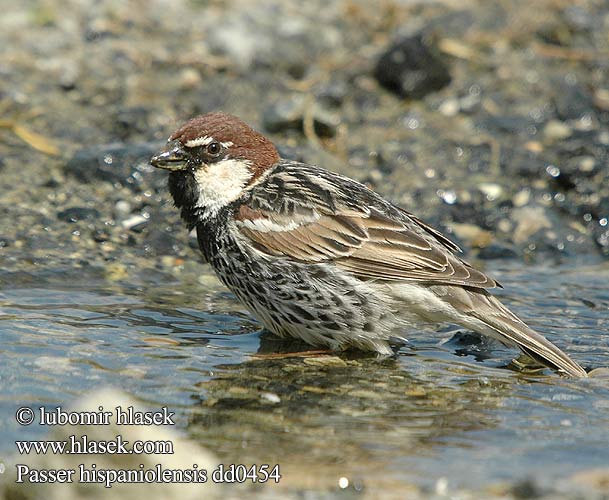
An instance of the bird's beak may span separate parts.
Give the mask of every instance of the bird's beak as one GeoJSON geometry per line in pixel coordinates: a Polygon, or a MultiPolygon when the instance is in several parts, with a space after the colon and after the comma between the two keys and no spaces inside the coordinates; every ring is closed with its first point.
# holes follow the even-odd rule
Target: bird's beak
{"type": "Polygon", "coordinates": [[[152,166],[174,171],[179,170],[183,170],[187,167],[186,154],[182,145],[177,139],[169,142],[164,148],[151,158],[150,162],[152,166]]]}

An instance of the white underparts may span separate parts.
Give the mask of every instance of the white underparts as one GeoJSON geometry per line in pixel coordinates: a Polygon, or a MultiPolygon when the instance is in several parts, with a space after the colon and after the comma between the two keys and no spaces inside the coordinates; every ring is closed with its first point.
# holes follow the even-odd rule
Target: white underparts
{"type": "Polygon", "coordinates": [[[194,175],[199,191],[198,201],[196,207],[204,209],[205,216],[214,216],[219,210],[239,197],[251,179],[252,175],[252,171],[250,167],[250,162],[245,160],[226,159],[213,163],[204,165],[194,171],[194,175]]]}

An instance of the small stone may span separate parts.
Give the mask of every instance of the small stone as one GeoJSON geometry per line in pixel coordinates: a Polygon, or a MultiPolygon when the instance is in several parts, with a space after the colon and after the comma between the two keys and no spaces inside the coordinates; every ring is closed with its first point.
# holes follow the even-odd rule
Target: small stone
{"type": "Polygon", "coordinates": [[[139,144],[118,144],[95,146],[78,151],[69,159],[64,168],[67,173],[84,183],[91,183],[102,181],[119,184],[138,191],[147,186],[153,181],[156,188],[160,190],[165,188],[166,177],[149,164],[150,157],[157,152],[162,145],[155,143],[141,143],[139,144]]]}
{"type": "Polygon", "coordinates": [[[144,226],[148,223],[148,218],[140,214],[136,214],[124,220],[121,224],[123,228],[136,231],[137,232],[142,230],[144,226]]]}
{"type": "Polygon", "coordinates": [[[438,109],[441,114],[448,117],[452,117],[457,115],[459,113],[460,107],[458,100],[452,98],[448,99],[441,103],[438,109]]]}
{"type": "Polygon", "coordinates": [[[93,233],[92,237],[95,242],[102,243],[107,241],[110,239],[110,235],[107,231],[100,229],[96,229],[93,233]]]}
{"type": "Polygon", "coordinates": [[[480,108],[481,102],[480,95],[476,94],[471,94],[466,96],[459,99],[459,112],[466,114],[472,114],[476,112],[480,108]]]}
{"type": "Polygon", "coordinates": [[[458,238],[468,241],[469,245],[475,248],[483,248],[493,242],[493,234],[473,224],[461,223],[453,223],[449,225],[458,238]]]}
{"type": "Polygon", "coordinates": [[[263,402],[268,402],[273,404],[277,404],[281,402],[281,398],[277,395],[278,394],[265,392],[260,395],[261,400],[265,401],[263,402]]]}
{"type": "Polygon", "coordinates": [[[498,243],[492,243],[485,247],[480,249],[477,256],[480,259],[488,260],[503,259],[513,259],[518,257],[518,253],[510,246],[498,243]]]}
{"type": "Polygon", "coordinates": [[[528,151],[535,154],[543,152],[544,148],[543,144],[537,141],[529,141],[524,144],[524,148],[528,151]]]}
{"type": "Polygon", "coordinates": [[[511,491],[512,495],[517,499],[530,499],[544,497],[544,493],[539,485],[532,479],[525,479],[518,482],[512,486],[511,491]]]}
{"type": "Polygon", "coordinates": [[[522,207],[528,204],[531,198],[531,193],[529,189],[523,189],[514,195],[512,201],[515,207],[522,207]]]}
{"type": "Polygon", "coordinates": [[[316,356],[314,357],[305,357],[303,361],[306,365],[316,366],[321,367],[346,367],[347,365],[345,361],[340,358],[336,356],[316,356]]]}
{"type": "Polygon", "coordinates": [[[73,223],[85,220],[94,220],[99,219],[100,215],[99,211],[93,208],[81,207],[72,207],[58,213],[57,215],[58,219],[68,222],[73,223]]]}
{"type": "Polygon", "coordinates": [[[131,213],[132,208],[130,203],[124,200],[120,200],[115,204],[114,211],[115,215],[120,218],[121,218],[131,213]]]}
{"type": "Polygon", "coordinates": [[[119,281],[123,280],[127,278],[129,274],[126,266],[117,262],[113,262],[108,264],[105,269],[105,276],[108,281],[119,281]]]}
{"type": "Polygon", "coordinates": [[[546,215],[544,207],[524,207],[522,208],[514,209],[512,212],[512,218],[516,225],[514,232],[513,239],[516,244],[521,244],[529,240],[532,235],[543,229],[551,229],[552,225],[549,219],[546,215]]]}
{"type": "Polygon", "coordinates": [[[499,198],[503,193],[503,189],[501,185],[493,183],[482,183],[478,185],[478,189],[482,192],[489,201],[493,201],[499,198]]]}
{"type": "Polygon", "coordinates": [[[172,268],[181,264],[184,261],[181,259],[177,259],[176,257],[168,255],[163,255],[160,259],[161,265],[166,268],[172,268]]]}
{"type": "Polygon", "coordinates": [[[359,389],[358,390],[354,390],[349,392],[349,396],[358,398],[367,399],[378,399],[382,396],[380,392],[376,392],[371,390],[359,389]]]}
{"type": "Polygon", "coordinates": [[[595,106],[604,111],[609,111],[609,89],[601,88],[595,90],[594,94],[594,98],[593,98],[595,106]]]}
{"type": "Polygon", "coordinates": [[[568,138],[572,135],[572,129],[566,123],[556,120],[550,120],[545,126],[543,130],[543,134],[546,139],[553,142],[568,138]]]}
{"type": "Polygon", "coordinates": [[[202,81],[201,75],[199,71],[194,68],[185,68],[178,74],[179,82],[179,86],[183,89],[194,89],[199,87],[202,81]]]}
{"type": "Polygon", "coordinates": [[[411,37],[402,38],[389,47],[379,58],[374,71],[374,76],[382,86],[404,98],[419,99],[429,93],[440,89],[450,83],[451,77],[448,68],[436,50],[421,33],[411,37]]]}
{"type": "Polygon", "coordinates": [[[497,222],[496,226],[497,230],[501,232],[506,233],[511,232],[513,226],[510,220],[508,219],[501,219],[497,222]]]}
{"type": "Polygon", "coordinates": [[[582,172],[586,173],[590,173],[594,171],[596,166],[596,159],[592,156],[585,156],[578,158],[578,169],[582,172]]]}

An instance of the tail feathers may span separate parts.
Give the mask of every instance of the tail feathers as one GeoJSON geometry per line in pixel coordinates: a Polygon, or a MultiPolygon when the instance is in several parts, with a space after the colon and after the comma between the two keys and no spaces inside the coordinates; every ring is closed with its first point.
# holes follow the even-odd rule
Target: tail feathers
{"type": "Polygon", "coordinates": [[[494,331],[495,335],[490,334],[502,342],[516,346],[533,359],[561,373],[574,377],[587,377],[587,372],[566,354],[540,334],[530,328],[495,298],[489,295],[476,293],[480,300],[484,302],[487,307],[478,309],[474,307],[474,311],[470,312],[470,315],[480,320],[490,329],[494,331]]]}
{"type": "Polygon", "coordinates": [[[579,364],[574,361],[566,354],[541,335],[527,327],[520,325],[519,329],[508,326],[498,327],[496,321],[488,322],[483,318],[479,318],[496,331],[499,336],[504,338],[507,343],[515,345],[531,358],[544,365],[572,377],[587,377],[587,373],[579,364]]]}
{"type": "Polygon", "coordinates": [[[453,286],[432,286],[434,292],[453,307],[457,314],[453,320],[471,329],[494,338],[508,345],[517,346],[526,354],[542,364],[569,376],[576,377],[587,377],[587,373],[582,367],[540,334],[531,329],[497,299],[484,290],[453,286]]]}

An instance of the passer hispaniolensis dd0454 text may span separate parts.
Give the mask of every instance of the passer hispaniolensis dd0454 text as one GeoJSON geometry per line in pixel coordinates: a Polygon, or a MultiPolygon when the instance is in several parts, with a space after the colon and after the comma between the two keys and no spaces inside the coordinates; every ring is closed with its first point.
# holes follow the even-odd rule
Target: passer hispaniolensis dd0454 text
{"type": "Polygon", "coordinates": [[[272,142],[236,117],[222,113],[209,113],[189,120],[171,136],[166,147],[151,159],[152,165],[169,170],[169,190],[189,229],[196,228],[200,249],[220,279],[269,330],[282,337],[295,337],[310,344],[339,350],[352,347],[391,355],[390,340],[423,323],[454,323],[519,348],[539,362],[569,376],[585,377],[587,372],[554,345],[526,325],[487,291],[499,284],[455,255],[459,250],[457,245],[410,213],[390,203],[361,183],[318,167],[281,158],[272,142]]]}

